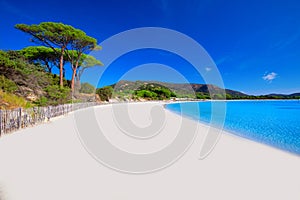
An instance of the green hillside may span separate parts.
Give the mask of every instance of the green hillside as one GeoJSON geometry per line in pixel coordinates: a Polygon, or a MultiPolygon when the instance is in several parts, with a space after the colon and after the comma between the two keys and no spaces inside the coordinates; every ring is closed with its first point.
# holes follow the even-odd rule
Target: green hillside
{"type": "MultiPolygon", "coordinates": [[[[217,86],[211,84],[179,83],[170,83],[155,81],[130,81],[122,80],[117,83],[106,87],[102,90],[109,93],[104,100],[110,98],[114,98],[120,101],[135,100],[158,100],[169,99],[172,97],[180,98],[199,99],[225,99],[229,100],[236,99],[300,99],[300,94],[298,93],[288,95],[280,94],[258,95],[260,96],[248,95],[241,92],[229,89],[223,89],[217,86]],[[167,92],[163,95],[161,95],[162,90],[165,92],[167,92]],[[156,87],[159,91],[154,91],[156,87]]],[[[99,95],[101,95],[101,90],[98,89],[99,95]]]]}
{"type": "MultiPolygon", "coordinates": [[[[38,105],[49,105],[61,103],[66,103],[70,98],[69,93],[70,91],[68,87],[62,88],[59,87],[59,77],[53,74],[45,72],[41,66],[37,64],[33,64],[28,61],[24,56],[15,51],[0,51],[0,84],[1,96],[0,107],[3,109],[7,109],[17,107],[31,106],[38,105]]],[[[68,81],[64,80],[65,84],[68,85],[68,81]]]]}

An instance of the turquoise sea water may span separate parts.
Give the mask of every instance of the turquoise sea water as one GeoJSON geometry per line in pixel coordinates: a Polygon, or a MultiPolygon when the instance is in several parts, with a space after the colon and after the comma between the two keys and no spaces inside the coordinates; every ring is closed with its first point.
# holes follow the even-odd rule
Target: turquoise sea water
{"type": "MultiPolygon", "coordinates": [[[[224,123],[224,129],[236,135],[256,141],[287,151],[300,155],[300,101],[297,100],[293,101],[226,101],[226,115],[224,123]]],[[[211,112],[212,102],[198,102],[184,103],[184,109],[181,109],[182,105],[180,103],[168,104],[166,108],[177,113],[180,113],[185,116],[190,117],[201,122],[208,123],[219,126],[222,120],[211,120],[211,112]],[[195,104],[197,104],[199,108],[199,112],[195,112],[195,104]]],[[[213,102],[216,104],[224,104],[224,102],[213,102]]]]}

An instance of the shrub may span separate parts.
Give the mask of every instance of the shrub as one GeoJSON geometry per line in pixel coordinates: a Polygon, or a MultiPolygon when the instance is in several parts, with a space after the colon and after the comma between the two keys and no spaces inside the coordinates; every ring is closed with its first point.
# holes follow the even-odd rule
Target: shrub
{"type": "Polygon", "coordinates": [[[51,102],[49,103],[54,104],[62,104],[67,102],[70,96],[70,88],[65,87],[61,87],[57,85],[53,85],[46,87],[45,90],[46,91],[51,102]]]}
{"type": "Polygon", "coordinates": [[[103,101],[110,101],[108,100],[112,97],[113,89],[111,86],[107,86],[102,88],[97,89],[96,93],[98,94],[102,102],[103,101]]]}
{"type": "Polygon", "coordinates": [[[136,96],[142,98],[147,98],[156,99],[157,95],[156,93],[148,90],[138,90],[140,91],[136,91],[136,96]]]}
{"type": "Polygon", "coordinates": [[[168,88],[167,87],[154,83],[150,83],[152,84],[146,84],[139,87],[134,93],[137,97],[150,99],[155,100],[160,99],[158,100],[168,99],[171,97],[176,97],[176,94],[168,88]]]}
{"type": "Polygon", "coordinates": [[[18,88],[16,84],[11,80],[6,78],[5,76],[1,75],[0,76],[0,89],[4,90],[3,91],[11,93],[17,90],[18,88]]]}
{"type": "Polygon", "coordinates": [[[37,106],[47,106],[48,104],[49,103],[47,98],[43,96],[42,97],[38,99],[35,103],[37,106]]]}

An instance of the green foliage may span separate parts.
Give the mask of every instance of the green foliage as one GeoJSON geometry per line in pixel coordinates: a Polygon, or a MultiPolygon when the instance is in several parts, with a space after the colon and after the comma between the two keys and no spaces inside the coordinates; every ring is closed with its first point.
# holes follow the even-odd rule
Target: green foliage
{"type": "Polygon", "coordinates": [[[18,88],[16,84],[11,80],[6,78],[5,76],[1,75],[0,76],[0,89],[6,92],[13,93],[11,92],[15,92],[18,88]]]}
{"type": "MultiPolygon", "coordinates": [[[[38,55],[38,59],[41,59],[50,73],[52,68],[49,64],[49,58],[51,62],[59,63],[60,75],[60,85],[63,86],[63,64],[66,59],[71,65],[73,72],[71,80],[71,88],[74,93],[74,87],[75,79],[78,68],[83,62],[82,56],[85,53],[92,50],[99,50],[102,48],[97,45],[97,40],[94,38],[89,36],[83,31],[62,23],[48,22],[41,22],[43,23],[30,25],[24,24],[18,24],[14,27],[32,36],[32,41],[43,45],[51,48],[52,52],[48,49],[42,48],[33,48],[25,49],[25,55],[30,58],[36,60],[36,55],[38,55]],[[56,49],[57,46],[60,49],[56,49]]],[[[98,62],[99,65],[104,65],[100,62],[98,62]]],[[[97,63],[93,63],[94,67],[97,63]]],[[[86,58],[90,58],[87,55],[86,58]]]]}
{"type": "Polygon", "coordinates": [[[98,60],[94,57],[90,55],[82,54],[81,58],[79,62],[79,65],[77,69],[77,80],[80,81],[80,79],[84,71],[88,68],[96,66],[103,66],[103,63],[102,62],[98,60]]]}
{"type": "MultiPolygon", "coordinates": [[[[97,46],[97,40],[87,35],[81,30],[65,24],[52,22],[43,22],[39,24],[28,25],[24,24],[18,24],[14,27],[30,35],[33,42],[43,45],[44,46],[34,46],[25,48],[19,51],[10,51],[6,52],[0,50],[0,88],[5,91],[25,95],[32,90],[41,97],[34,103],[41,106],[49,104],[58,104],[66,102],[70,99],[70,89],[66,87],[59,87],[58,84],[63,85],[71,85],[72,89],[74,88],[74,79],[79,69],[83,72],[84,68],[95,66],[97,65],[102,66],[103,64],[92,56],[86,55],[84,53],[94,49],[101,49],[101,47],[97,46]],[[74,73],[73,74],[71,82],[67,82],[62,76],[63,67],[64,61],[70,62],[72,68],[74,73]],[[58,66],[60,70],[60,77],[51,73],[53,66],[58,66]],[[44,92],[47,94],[44,96],[44,92]]],[[[95,89],[93,86],[84,83],[80,92],[87,93],[93,93],[95,89]]]]}
{"type": "MultiPolygon", "coordinates": [[[[70,89],[66,88],[60,89],[58,85],[60,80],[58,75],[47,73],[43,70],[37,65],[29,63],[23,54],[18,51],[7,51],[9,52],[0,51],[0,88],[8,93],[16,93],[21,94],[25,96],[28,90],[33,90],[36,94],[40,94],[39,99],[34,103],[41,106],[52,104],[58,104],[63,103],[70,99],[69,94],[70,89]],[[23,92],[21,88],[26,88],[23,92]],[[45,96],[41,93],[46,92],[45,96]]],[[[65,85],[69,85],[68,84],[67,80],[63,79],[65,85]]],[[[13,101],[14,98],[7,98],[13,101]]]]}
{"type": "Polygon", "coordinates": [[[84,54],[83,54],[80,61],[79,66],[84,67],[82,68],[86,68],[96,66],[103,66],[103,63],[95,58],[95,57],[90,55],[84,54]]]}
{"type": "Polygon", "coordinates": [[[14,63],[9,59],[9,54],[8,56],[7,52],[0,50],[0,65],[3,66],[9,67],[13,67],[14,63]]]}
{"type": "MultiPolygon", "coordinates": [[[[28,25],[24,24],[18,24],[14,27],[32,36],[32,41],[43,45],[52,48],[57,54],[61,59],[59,60],[60,72],[60,86],[63,86],[63,59],[66,49],[70,48],[82,53],[87,49],[84,48],[92,48],[93,46],[97,46],[97,40],[86,35],[84,32],[69,25],[66,25],[62,23],[48,22],[43,22],[39,24],[28,25]],[[55,49],[57,46],[60,50],[55,49]]],[[[79,61],[81,54],[77,54],[78,56],[78,60],[71,59],[69,55],[72,67],[73,69],[74,62],[79,61]]],[[[72,88],[73,86],[73,81],[74,77],[72,77],[72,88]]]]}
{"type": "MultiPolygon", "coordinates": [[[[52,57],[50,56],[57,57],[54,50],[51,48],[43,46],[31,46],[24,48],[18,52],[21,54],[27,59],[30,60],[43,60],[45,58],[52,57]]],[[[56,49],[57,52],[60,49],[56,49]]]]}
{"type": "Polygon", "coordinates": [[[96,90],[96,94],[98,94],[102,102],[103,101],[109,101],[109,100],[112,96],[113,92],[113,88],[110,86],[105,86],[107,87],[100,88],[96,90]]]}
{"type": "Polygon", "coordinates": [[[37,106],[47,106],[49,104],[49,100],[44,96],[43,96],[39,98],[35,103],[37,106]]]}
{"type": "Polygon", "coordinates": [[[212,97],[212,99],[221,100],[225,99],[225,96],[222,94],[213,94],[212,97]]]}
{"type": "MultiPolygon", "coordinates": [[[[71,65],[71,68],[73,72],[71,80],[71,88],[73,93],[75,88],[76,87],[74,87],[76,75],[80,66],[80,65],[84,64],[83,57],[82,59],[83,54],[92,50],[97,49],[101,49],[99,48],[101,47],[97,46],[97,41],[96,39],[86,35],[87,34],[80,30],[73,33],[77,36],[75,36],[70,45],[70,49],[69,50],[65,52],[71,65]]],[[[90,58],[87,55],[86,58],[90,58]]],[[[93,61],[97,61],[95,58],[93,61]]],[[[100,61],[99,64],[103,64],[100,61]]],[[[80,75],[76,77],[80,78],[80,75]]],[[[93,66],[98,63],[93,64],[93,66]]],[[[92,67],[90,66],[85,66],[88,67],[92,67]]],[[[86,63],[89,64],[91,63],[86,63]]]]}
{"type": "Polygon", "coordinates": [[[157,94],[157,93],[147,90],[137,90],[139,91],[135,91],[137,92],[135,93],[137,97],[141,98],[145,98],[156,99],[158,95],[157,94]]]}
{"type": "MultiPolygon", "coordinates": [[[[55,74],[47,74],[50,80],[50,85],[59,85],[60,79],[59,75],[55,74]]],[[[68,85],[68,81],[65,79],[63,79],[63,81],[64,85],[68,85]]]]}
{"type": "Polygon", "coordinates": [[[210,99],[211,98],[209,93],[202,93],[198,92],[200,93],[196,93],[196,99],[210,99]]]}
{"type": "Polygon", "coordinates": [[[170,97],[176,97],[176,94],[168,88],[164,86],[154,83],[150,83],[152,84],[145,84],[139,87],[133,94],[140,98],[144,98],[152,100],[157,100],[170,99],[170,97]]]}
{"type": "MultiPolygon", "coordinates": [[[[27,74],[28,75],[39,71],[43,71],[43,70],[40,66],[36,65],[33,65],[27,62],[26,58],[20,53],[16,51],[7,51],[9,52],[1,51],[0,49],[0,67],[11,68],[23,74],[27,74]]],[[[1,71],[0,73],[1,75],[1,71]]]]}
{"type": "Polygon", "coordinates": [[[58,53],[56,52],[59,52],[59,49],[54,50],[51,48],[46,47],[42,46],[29,46],[31,47],[27,47],[19,51],[20,53],[21,54],[29,61],[36,64],[42,64],[46,71],[51,73],[54,66],[59,67],[59,61],[60,57],[58,53]]]}
{"type": "Polygon", "coordinates": [[[95,93],[95,89],[97,89],[92,85],[88,83],[83,83],[81,84],[80,93],[90,94],[95,93]]]}
{"type": "Polygon", "coordinates": [[[52,85],[45,88],[46,93],[47,92],[50,105],[51,104],[62,104],[67,102],[70,95],[70,88],[65,87],[61,87],[57,85],[52,85]]]}
{"type": "Polygon", "coordinates": [[[18,57],[14,54],[15,55],[10,55],[12,54],[10,51],[10,53],[0,50],[0,66],[4,66],[8,68],[19,69],[24,69],[25,67],[21,61],[20,63],[19,56],[18,57]]]}
{"type": "Polygon", "coordinates": [[[69,25],[66,25],[62,23],[50,22],[43,22],[39,24],[26,25],[28,24],[19,24],[15,25],[15,29],[16,28],[26,33],[27,33],[33,37],[32,40],[37,43],[41,43],[46,46],[51,47],[51,48],[56,46],[61,47],[65,47],[72,41],[78,37],[78,35],[83,34],[84,36],[84,32],[69,25]]]}
{"type": "Polygon", "coordinates": [[[233,99],[232,95],[228,94],[226,94],[226,99],[229,100],[233,99]]]}

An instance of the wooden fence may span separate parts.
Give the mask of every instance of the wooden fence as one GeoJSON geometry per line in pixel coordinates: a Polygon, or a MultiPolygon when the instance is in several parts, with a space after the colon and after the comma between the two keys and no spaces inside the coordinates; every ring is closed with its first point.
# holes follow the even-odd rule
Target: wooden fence
{"type": "Polygon", "coordinates": [[[25,109],[20,108],[12,110],[0,110],[0,135],[8,133],[24,128],[35,125],[40,124],[49,120],[54,117],[61,116],[76,110],[93,106],[98,105],[98,103],[92,102],[88,102],[90,103],[85,103],[67,104],[55,106],[43,107],[36,107],[25,109]]]}

